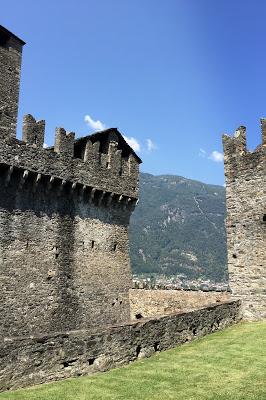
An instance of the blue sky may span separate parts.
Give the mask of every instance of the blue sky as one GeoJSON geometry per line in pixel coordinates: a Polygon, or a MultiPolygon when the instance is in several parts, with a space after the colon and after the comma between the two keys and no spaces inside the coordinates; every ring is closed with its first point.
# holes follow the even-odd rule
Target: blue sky
{"type": "Polygon", "coordinates": [[[53,145],[55,126],[62,126],[67,130],[76,132],[77,137],[85,135],[102,126],[117,127],[134,145],[143,161],[142,171],[157,174],[175,174],[209,183],[224,184],[221,139],[222,133],[232,133],[240,125],[248,126],[248,147],[252,149],[260,142],[259,117],[266,117],[266,2],[262,0],[106,0],[44,0],[15,0],[11,2],[1,2],[1,14],[0,23],[26,41],[23,56],[18,135],[20,135],[22,114],[31,113],[38,119],[46,119],[46,144],[53,145]]]}

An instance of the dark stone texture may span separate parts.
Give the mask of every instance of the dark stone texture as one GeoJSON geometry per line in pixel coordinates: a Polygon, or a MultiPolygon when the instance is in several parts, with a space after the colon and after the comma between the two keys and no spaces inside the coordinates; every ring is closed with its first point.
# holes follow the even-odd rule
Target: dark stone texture
{"type": "Polygon", "coordinates": [[[128,227],[131,211],[129,207],[124,207],[114,200],[108,206],[104,198],[99,206],[101,195],[97,194],[91,202],[77,187],[73,192],[70,185],[66,183],[63,188],[60,182],[53,182],[51,189],[49,178],[43,176],[36,187],[36,175],[30,173],[20,189],[23,178],[23,170],[13,170],[10,182],[5,186],[8,171],[7,167],[1,167],[0,172],[0,184],[3,189],[0,194],[0,336],[44,333],[61,330],[83,329],[92,326],[104,326],[129,320],[129,309],[128,290],[132,285],[128,247],[128,227]]]}
{"type": "Polygon", "coordinates": [[[126,142],[119,131],[113,128],[76,140],[73,132],[68,133],[62,128],[56,128],[55,147],[43,149],[45,121],[37,121],[30,115],[25,116],[23,123],[23,141],[17,140],[15,134],[17,115],[21,53],[24,42],[0,26],[0,74],[1,78],[0,95],[0,336],[0,391],[17,387],[106,370],[185,342],[229,325],[239,319],[239,302],[230,302],[190,312],[130,323],[129,289],[132,283],[128,250],[128,229],[129,219],[138,197],[139,158],[126,142]]]}
{"type": "Polygon", "coordinates": [[[20,72],[22,49],[24,42],[1,26],[0,27],[0,75],[1,79],[0,84],[0,135],[7,137],[15,137],[16,135],[17,118],[18,108],[19,87],[20,81],[20,72]]]}
{"type": "Polygon", "coordinates": [[[227,231],[228,265],[230,286],[233,298],[242,300],[243,308],[243,315],[245,319],[254,320],[266,317],[266,292],[265,288],[266,278],[266,254],[265,250],[266,234],[266,225],[264,220],[266,197],[265,187],[266,167],[266,121],[261,119],[262,133],[262,144],[253,152],[248,151],[246,147],[246,129],[242,126],[236,130],[234,137],[223,136],[226,185],[227,219],[226,223],[227,231]]]}
{"type": "Polygon", "coordinates": [[[181,313],[152,319],[144,319],[139,322],[134,322],[108,328],[101,331],[83,330],[50,334],[45,336],[15,337],[4,338],[1,343],[0,352],[1,356],[0,375],[0,390],[7,390],[59,379],[90,374],[111,369],[141,358],[151,356],[154,352],[168,349],[228,326],[239,321],[240,301],[229,301],[222,304],[209,306],[209,307],[185,313],[181,313]]]}
{"type": "Polygon", "coordinates": [[[20,63],[23,41],[0,26],[0,74],[1,78],[0,95],[0,202],[0,338],[14,336],[44,334],[59,331],[85,329],[93,327],[103,327],[128,321],[130,316],[128,291],[132,284],[128,246],[128,227],[130,216],[138,197],[139,158],[116,129],[109,129],[75,140],[75,134],[62,128],[56,128],[55,146],[47,149],[43,148],[45,129],[45,121],[37,121],[30,115],[24,116],[22,141],[16,139],[15,131],[17,119],[20,63]]]}

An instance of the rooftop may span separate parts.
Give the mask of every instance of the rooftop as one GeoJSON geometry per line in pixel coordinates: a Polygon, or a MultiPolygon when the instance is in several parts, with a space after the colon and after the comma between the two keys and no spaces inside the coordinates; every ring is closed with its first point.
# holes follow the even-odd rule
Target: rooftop
{"type": "Polygon", "coordinates": [[[13,33],[1,25],[0,26],[0,36],[5,35],[3,36],[10,38],[8,37],[12,37],[18,41],[19,41],[22,46],[26,44],[26,42],[25,42],[13,33]]]}

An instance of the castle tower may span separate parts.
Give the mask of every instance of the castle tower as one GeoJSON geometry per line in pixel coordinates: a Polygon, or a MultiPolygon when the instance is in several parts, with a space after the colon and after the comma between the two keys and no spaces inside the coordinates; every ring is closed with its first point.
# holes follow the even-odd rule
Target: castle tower
{"type": "Polygon", "coordinates": [[[261,145],[253,152],[249,152],[246,147],[246,129],[242,126],[237,129],[233,137],[223,135],[225,175],[226,179],[227,227],[228,266],[230,286],[233,298],[242,299],[243,317],[247,319],[258,319],[266,317],[266,252],[265,248],[266,236],[266,120],[262,118],[261,123],[263,140],[261,145]]]}
{"type": "Polygon", "coordinates": [[[18,102],[20,65],[23,42],[1,26],[0,31],[0,112],[0,213],[0,338],[83,329],[98,329],[127,321],[130,317],[129,293],[132,283],[128,245],[128,228],[130,217],[138,199],[139,164],[142,162],[115,127],[75,140],[75,133],[56,128],[54,147],[44,148],[45,120],[36,121],[32,115],[26,115],[23,119],[22,140],[15,139],[18,102]]]}
{"type": "Polygon", "coordinates": [[[20,76],[20,70],[22,54],[22,49],[25,42],[24,42],[6,29],[0,25],[0,78],[1,76],[0,85],[0,135],[11,138],[16,136],[16,131],[18,107],[20,76]]]}

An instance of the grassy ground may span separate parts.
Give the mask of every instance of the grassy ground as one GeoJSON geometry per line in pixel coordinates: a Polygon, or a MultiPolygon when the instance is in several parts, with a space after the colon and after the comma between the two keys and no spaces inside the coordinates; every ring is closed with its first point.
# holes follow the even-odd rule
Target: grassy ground
{"type": "Polygon", "coordinates": [[[0,400],[90,400],[117,400],[121,399],[128,400],[134,399],[149,400],[169,399],[194,400],[266,400],[266,321],[262,322],[240,324],[224,331],[213,334],[193,342],[162,353],[158,353],[149,359],[138,361],[128,366],[93,376],[67,380],[39,386],[26,390],[4,393],[0,395],[0,400]]]}

